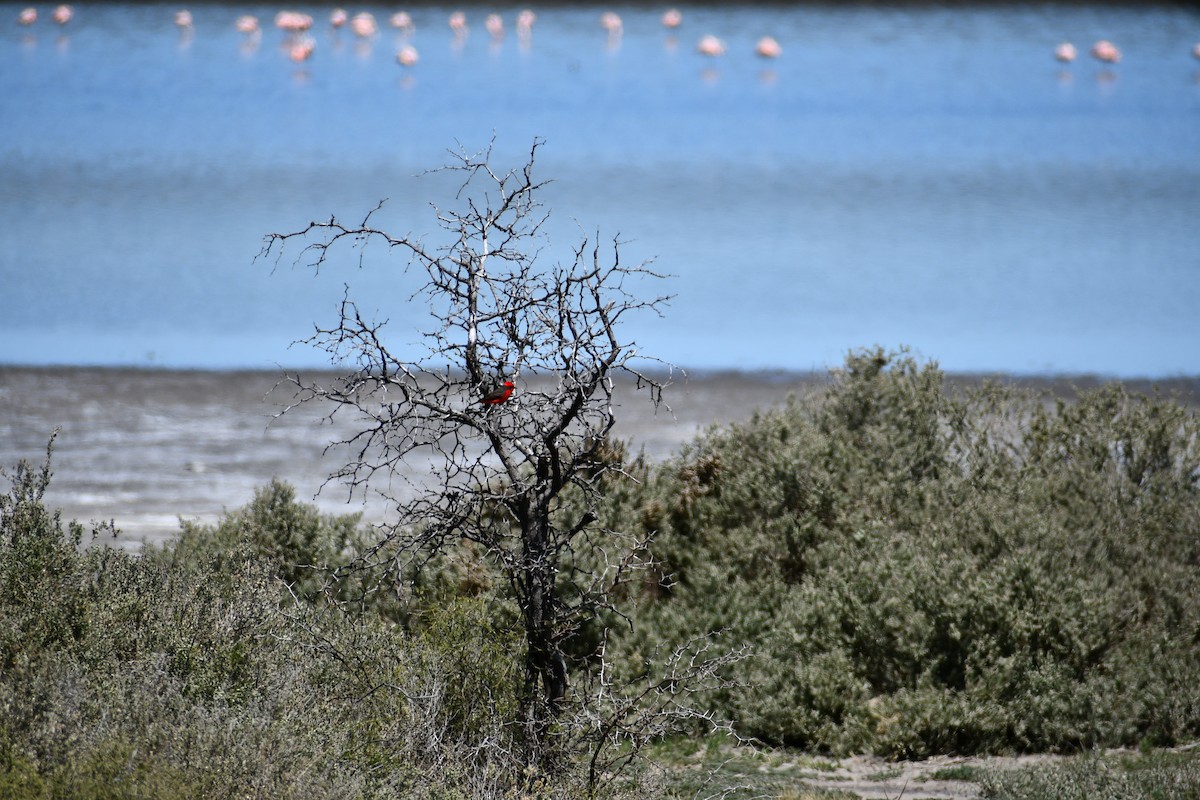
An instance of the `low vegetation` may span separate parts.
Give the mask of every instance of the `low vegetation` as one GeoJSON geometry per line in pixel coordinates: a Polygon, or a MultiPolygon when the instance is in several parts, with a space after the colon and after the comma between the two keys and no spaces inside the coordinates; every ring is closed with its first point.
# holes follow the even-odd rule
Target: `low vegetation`
{"type": "Polygon", "coordinates": [[[589,781],[586,751],[544,775],[525,775],[517,739],[524,672],[520,615],[506,586],[469,547],[442,554],[392,586],[348,568],[373,537],[353,516],[322,516],[277,482],[213,527],[184,523],[176,542],[136,555],[89,544],[89,531],[44,506],[51,465],[17,465],[0,500],[0,796],[16,798],[329,797],[577,797],[592,787],[606,794],[689,796],[741,792],[807,798],[798,781],[851,752],[910,759],[945,754],[1053,752],[1083,755],[1035,770],[966,772],[989,797],[1196,797],[1195,753],[1159,750],[1200,738],[1200,428],[1194,412],[1166,398],[1134,396],[1115,384],[1063,404],[998,386],[951,392],[938,369],[900,354],[854,353],[823,393],[706,433],[665,464],[651,465],[613,451],[633,479],[606,482],[600,524],[645,534],[642,580],[623,589],[628,617],[602,618],[567,642],[576,671],[588,671],[586,654],[603,645],[611,675],[576,675],[579,687],[637,686],[668,669],[668,655],[700,637],[722,652],[749,646],[749,656],[725,662],[723,681],[690,701],[770,750],[730,757],[709,739],[664,739],[605,782],[589,781]],[[1089,752],[1115,746],[1142,747],[1147,755],[1099,758],[1089,752]]]}
{"type": "Polygon", "coordinates": [[[1153,752],[1142,754],[1087,754],[1064,760],[1020,769],[989,769],[982,772],[979,781],[984,796],[996,800],[1192,800],[1200,796],[1200,752],[1192,750],[1183,752],[1153,752]]]}
{"type": "Polygon", "coordinates": [[[821,397],[757,415],[747,423],[708,432],[668,464],[646,473],[643,490],[611,510],[651,530],[659,578],[646,586],[632,632],[621,640],[633,667],[649,648],[699,630],[722,630],[730,641],[753,643],[756,654],[732,667],[738,686],[711,698],[743,734],[769,743],[837,754],[868,752],[895,758],[920,758],[941,753],[1074,752],[1099,747],[1178,744],[1200,735],[1200,426],[1193,411],[1165,398],[1131,396],[1118,384],[1085,394],[1069,405],[992,386],[954,396],[936,365],[919,365],[906,356],[873,351],[853,354],[821,397]]]}
{"type": "MultiPolygon", "coordinates": [[[[51,472],[22,465],[11,477],[12,488],[0,503],[0,797],[101,799],[231,797],[314,798],[430,798],[501,797],[512,784],[506,720],[513,711],[520,664],[512,659],[514,631],[496,626],[482,601],[464,597],[426,608],[419,625],[399,626],[380,613],[352,613],[323,598],[316,572],[302,566],[315,556],[338,557],[355,519],[323,517],[296,501],[289,487],[275,483],[214,529],[186,524],[177,543],[136,556],[100,546],[79,549],[84,532],[76,523],[65,525],[41,503],[51,472]]],[[[566,774],[543,794],[558,797],[572,787],[566,774]]]]}

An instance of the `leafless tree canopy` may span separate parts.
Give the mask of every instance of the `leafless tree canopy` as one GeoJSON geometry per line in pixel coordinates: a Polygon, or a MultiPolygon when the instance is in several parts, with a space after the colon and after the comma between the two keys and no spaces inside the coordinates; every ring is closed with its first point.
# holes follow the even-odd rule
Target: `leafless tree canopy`
{"type": "Polygon", "coordinates": [[[335,326],[317,329],[308,342],[329,352],[334,361],[354,365],[348,375],[329,386],[294,378],[300,402],[321,401],[335,414],[353,413],[362,423],[346,441],[347,463],[335,476],[355,488],[371,487],[384,493],[405,460],[433,458],[435,479],[412,500],[398,502],[398,522],[371,555],[378,561],[443,551],[461,541],[472,541],[500,567],[521,610],[526,633],[526,720],[529,763],[539,763],[550,723],[570,701],[563,645],[582,622],[609,605],[612,589],[639,558],[640,543],[615,531],[597,530],[596,502],[604,482],[623,470],[609,440],[614,424],[614,378],[623,373],[658,406],[665,380],[638,370],[647,359],[621,332],[621,323],[633,312],[657,313],[667,298],[638,296],[657,275],[644,263],[630,265],[621,260],[620,241],[585,236],[559,260],[549,259],[543,227],[549,215],[539,207],[534,165],[540,142],[535,141],[523,168],[500,173],[490,164],[491,148],[480,153],[454,152],[450,167],[464,179],[451,207],[434,206],[441,241],[436,247],[410,235],[395,237],[371,223],[379,204],[359,225],[349,226],[333,218],[292,233],[268,235],[262,253],[279,259],[292,240],[305,243],[298,260],[320,270],[333,247],[378,242],[399,253],[428,279],[415,297],[428,303],[430,318],[423,357],[407,362],[389,352],[380,325],[367,319],[347,296],[335,326]],[[480,399],[505,379],[516,385],[508,401],[486,406],[480,399]],[[590,565],[587,570],[562,570],[566,563],[590,565]]]}

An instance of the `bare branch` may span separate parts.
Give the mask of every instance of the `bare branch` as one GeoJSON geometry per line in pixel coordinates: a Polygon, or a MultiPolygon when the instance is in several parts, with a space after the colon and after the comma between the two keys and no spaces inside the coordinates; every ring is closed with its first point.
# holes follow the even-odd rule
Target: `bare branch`
{"type": "Polygon", "coordinates": [[[598,507],[606,483],[626,476],[621,464],[605,462],[615,421],[614,378],[624,373],[657,408],[667,383],[635,367],[646,359],[619,331],[627,314],[660,312],[669,297],[639,298],[644,280],[662,278],[645,263],[631,266],[622,261],[619,238],[583,237],[562,262],[544,263],[549,249],[543,230],[549,217],[536,199],[546,183],[535,178],[534,165],[542,140],[534,140],[524,166],[503,172],[492,167],[492,144],[473,154],[459,146],[443,170],[463,178],[450,206],[431,205],[439,235],[428,241],[408,235],[396,237],[373,225],[382,200],[358,224],[347,225],[332,217],[291,233],[267,235],[259,257],[281,261],[287,248],[302,245],[294,261],[318,272],[327,265],[334,248],[352,247],[365,269],[367,244],[376,242],[406,258],[406,269],[423,271],[423,283],[412,298],[428,307],[423,357],[401,360],[388,349],[384,321],[367,318],[346,289],[335,324],[316,328],[305,344],[328,352],[331,362],[349,365],[348,373],[327,385],[292,376],[298,403],[320,402],[333,415],[352,415],[355,433],[330,446],[345,453],[345,464],[330,477],[354,492],[373,491],[395,500],[396,517],[357,565],[391,579],[464,541],[478,544],[503,575],[523,618],[526,635],[524,718],[527,766],[542,762],[550,745],[551,723],[574,702],[580,714],[610,713],[595,729],[593,771],[610,767],[613,743],[644,740],[654,730],[647,713],[667,719],[693,719],[678,701],[695,680],[709,683],[724,660],[707,656],[707,641],[667,659],[673,671],[628,697],[609,686],[601,652],[592,694],[568,692],[564,645],[585,621],[616,610],[617,586],[643,564],[646,542],[598,527],[598,507]],[[392,482],[413,459],[428,459],[434,467],[428,483],[403,496],[393,494],[392,482]]]}

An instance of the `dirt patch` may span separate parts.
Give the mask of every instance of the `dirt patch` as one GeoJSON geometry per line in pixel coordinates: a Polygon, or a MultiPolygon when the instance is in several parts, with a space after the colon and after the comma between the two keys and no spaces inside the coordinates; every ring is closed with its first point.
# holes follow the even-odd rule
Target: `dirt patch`
{"type": "Polygon", "coordinates": [[[871,756],[859,756],[832,761],[833,768],[824,774],[801,773],[797,779],[798,787],[846,792],[867,800],[970,800],[981,797],[979,786],[974,782],[984,768],[1019,768],[1053,760],[1054,756],[1034,755],[1011,758],[993,757],[935,757],[924,761],[894,762],[871,756]]]}

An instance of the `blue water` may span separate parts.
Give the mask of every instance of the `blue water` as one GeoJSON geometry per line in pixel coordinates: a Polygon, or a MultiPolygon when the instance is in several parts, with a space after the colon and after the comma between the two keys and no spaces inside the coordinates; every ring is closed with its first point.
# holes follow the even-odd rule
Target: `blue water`
{"type": "Polygon", "coordinates": [[[0,363],[122,364],[214,368],[323,365],[322,353],[289,343],[332,321],[345,284],[368,313],[390,319],[397,351],[406,352],[424,321],[424,306],[409,301],[418,279],[377,248],[360,270],[353,252],[316,275],[293,262],[256,259],[266,232],[295,230],[332,214],[357,221],[382,198],[390,198],[375,220],[396,233],[435,233],[431,202],[449,202],[454,186],[443,176],[416,176],[441,164],[457,141],[473,151],[494,140],[496,164],[517,167],[535,135],[546,140],[537,164],[551,218],[545,259],[566,259],[580,235],[621,236],[625,261],[649,260],[672,278],[652,290],[675,295],[664,316],[631,320],[625,330],[642,351],[691,368],[824,368],[857,346],[906,346],[954,371],[1093,372],[1126,377],[1200,373],[1200,68],[1190,51],[1200,36],[1200,12],[1186,7],[1042,6],[683,6],[684,26],[673,36],[659,25],[660,8],[619,7],[625,34],[612,42],[598,24],[601,7],[542,7],[527,46],[511,30],[518,7],[500,7],[510,32],[497,44],[483,30],[484,6],[467,7],[470,35],[457,44],[445,22],[451,7],[413,8],[420,63],[405,71],[393,59],[401,37],[386,25],[393,7],[372,7],[382,31],[368,43],[328,26],[329,7],[300,7],[316,17],[314,58],[299,67],[285,56],[273,6],[206,4],[193,8],[195,30],[183,35],[174,24],[175,5],[81,4],[65,29],[49,21],[50,7],[28,29],[15,24],[21,5],[0,3],[0,363]],[[1123,62],[1103,68],[1085,53],[1100,37],[1116,42],[1123,62]],[[730,51],[720,60],[697,55],[694,43],[706,32],[723,37],[730,51]],[[769,63],[753,55],[755,39],[768,32],[782,43],[783,56],[769,63]],[[233,28],[240,13],[257,14],[265,29],[257,45],[233,28]],[[1081,58],[1062,67],[1050,55],[1059,40],[1074,41],[1081,58]]]}

